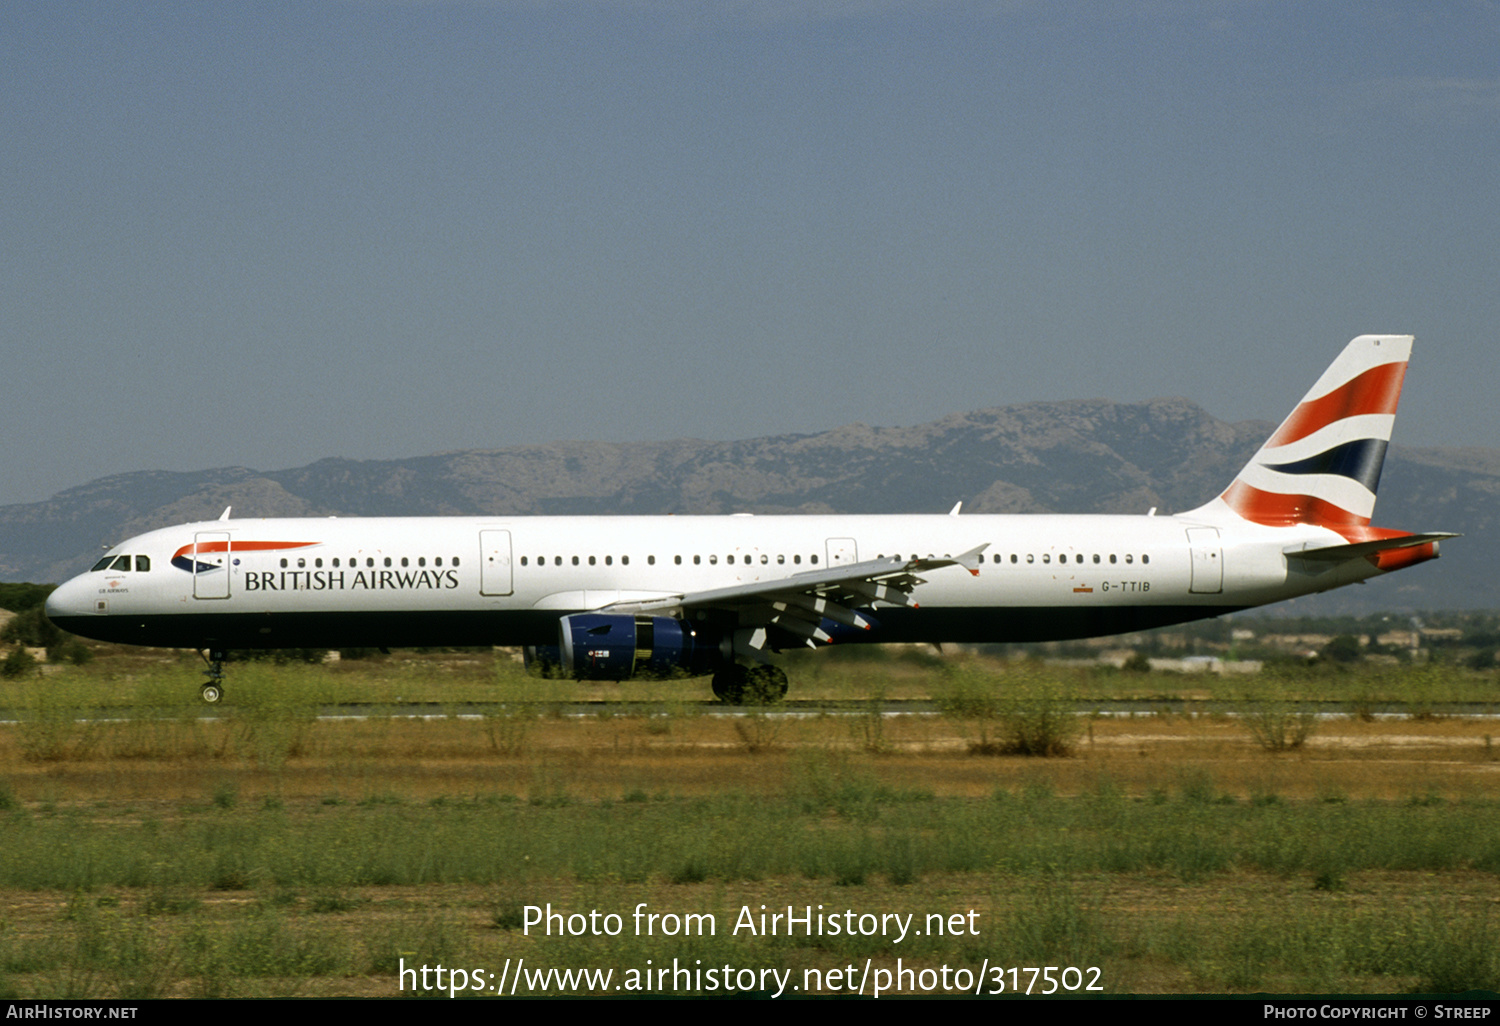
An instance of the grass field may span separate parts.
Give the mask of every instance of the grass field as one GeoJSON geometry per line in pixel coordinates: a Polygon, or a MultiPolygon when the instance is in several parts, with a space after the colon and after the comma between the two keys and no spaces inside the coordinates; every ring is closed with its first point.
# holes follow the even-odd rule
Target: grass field
{"type": "MultiPolygon", "coordinates": [[[[413,967],[463,967],[463,981],[488,988],[524,973],[554,969],[612,970],[605,992],[987,992],[1029,982],[1025,967],[1057,966],[1052,976],[1070,991],[1094,983],[1108,993],[1395,993],[1500,990],[1500,755],[1493,720],[1434,716],[1444,701],[1488,701],[1496,677],[1435,666],[1343,675],[1280,673],[1251,681],[1073,673],[921,656],[802,664],[793,670],[797,694],[824,698],[934,698],[941,715],[884,716],[877,702],[840,716],[732,715],[702,699],[703,681],[589,687],[530,679],[507,659],[463,652],[328,667],[233,665],[226,702],[214,719],[200,718],[194,665],[167,655],[103,657],[87,667],[0,688],[18,722],[0,726],[0,997],[430,995],[413,967]],[[482,716],[325,720],[316,717],[323,702],[494,701],[482,716]],[[1060,702],[1165,695],[1183,700],[1182,712],[1151,717],[1055,716],[1060,702]],[[993,754],[1011,749],[1018,730],[1055,737],[1069,753],[1048,758],[993,754]],[[580,695],[648,702],[649,713],[619,716],[605,700],[584,715],[560,715],[580,695]],[[759,929],[761,912],[816,916],[823,930],[759,929]],[[1299,699],[1345,699],[1354,716],[1309,720],[1299,699]],[[1241,715],[1192,713],[1201,698],[1235,699],[1241,715]],[[1405,715],[1359,716],[1362,702],[1397,703],[1405,715]],[[529,925],[548,905],[563,918],[529,925]]],[[[519,993],[584,991],[522,974],[519,993]]]]}

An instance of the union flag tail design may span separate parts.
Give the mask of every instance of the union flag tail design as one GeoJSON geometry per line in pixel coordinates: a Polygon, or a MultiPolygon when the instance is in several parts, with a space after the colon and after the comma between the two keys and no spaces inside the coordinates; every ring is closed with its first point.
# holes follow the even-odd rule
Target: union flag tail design
{"type": "Polygon", "coordinates": [[[1352,340],[1219,499],[1240,517],[1265,526],[1319,525],[1350,537],[1365,535],[1373,514],[1377,488],[1414,337],[1406,335],[1363,335],[1352,340]]]}

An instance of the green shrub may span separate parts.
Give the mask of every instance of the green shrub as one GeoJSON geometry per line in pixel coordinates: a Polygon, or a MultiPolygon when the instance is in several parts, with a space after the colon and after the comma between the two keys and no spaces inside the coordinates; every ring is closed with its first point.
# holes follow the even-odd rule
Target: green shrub
{"type": "Polygon", "coordinates": [[[1049,680],[1032,678],[1008,687],[1001,709],[1003,751],[1007,754],[1049,757],[1070,755],[1085,726],[1058,683],[1049,680]]]}
{"type": "Polygon", "coordinates": [[[0,640],[7,641],[32,647],[50,647],[61,642],[65,634],[46,618],[43,607],[36,606],[18,613],[8,621],[0,635],[0,640]]]}
{"type": "Polygon", "coordinates": [[[12,680],[35,674],[38,661],[23,647],[16,647],[0,664],[0,677],[12,680]]]}
{"type": "Polygon", "coordinates": [[[1315,711],[1291,698],[1286,683],[1275,676],[1269,676],[1259,690],[1246,696],[1242,722],[1256,743],[1269,752],[1279,752],[1300,749],[1315,732],[1318,724],[1315,711]]]}

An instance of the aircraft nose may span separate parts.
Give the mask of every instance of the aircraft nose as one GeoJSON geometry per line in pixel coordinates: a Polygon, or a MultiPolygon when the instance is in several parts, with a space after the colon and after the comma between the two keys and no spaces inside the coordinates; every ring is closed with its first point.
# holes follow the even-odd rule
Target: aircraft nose
{"type": "Polygon", "coordinates": [[[45,603],[45,615],[58,627],[71,633],[86,635],[86,630],[80,628],[80,624],[96,616],[94,590],[85,576],[79,576],[65,582],[51,592],[45,603]]]}

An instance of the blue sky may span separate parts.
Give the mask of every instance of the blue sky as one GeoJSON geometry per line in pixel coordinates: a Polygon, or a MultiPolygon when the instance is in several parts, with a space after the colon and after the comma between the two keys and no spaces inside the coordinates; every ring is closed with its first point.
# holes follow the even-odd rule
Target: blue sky
{"type": "Polygon", "coordinates": [[[0,5],[0,381],[0,504],[35,500],[110,472],[242,465],[276,470],[331,456],[371,459],[572,439],[738,438],[864,424],[918,424],[957,411],[1042,399],[1189,396],[1223,419],[1280,419],[1351,336],[1373,330],[1419,336],[1395,440],[1406,445],[1497,445],[1500,408],[1493,395],[1500,350],[1500,10],[1495,3],[1008,3],[746,0],[738,2],[45,3],[0,5]]]}

